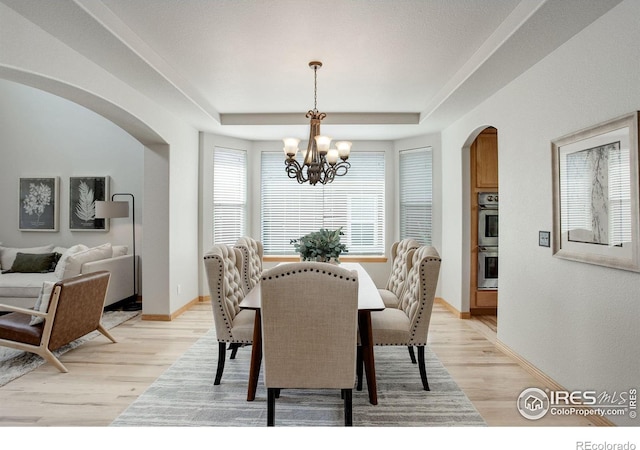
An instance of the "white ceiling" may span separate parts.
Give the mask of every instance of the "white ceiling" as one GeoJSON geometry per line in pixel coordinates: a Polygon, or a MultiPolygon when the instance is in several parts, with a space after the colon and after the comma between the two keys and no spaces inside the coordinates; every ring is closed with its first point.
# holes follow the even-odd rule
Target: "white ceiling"
{"type": "Polygon", "coordinates": [[[488,97],[619,2],[612,0],[191,0],[0,0],[62,41],[201,130],[253,140],[270,140],[292,135],[304,139],[308,136],[306,112],[314,107],[313,72],[308,66],[310,60],[322,60],[323,66],[318,72],[317,109],[328,114],[321,130],[337,139],[396,139],[438,131],[488,97]]]}

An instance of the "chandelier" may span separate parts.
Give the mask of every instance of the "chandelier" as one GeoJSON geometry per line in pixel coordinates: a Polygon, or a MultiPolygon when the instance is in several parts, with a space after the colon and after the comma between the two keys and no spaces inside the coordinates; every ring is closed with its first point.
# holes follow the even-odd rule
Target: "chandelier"
{"type": "Polygon", "coordinates": [[[294,178],[301,184],[308,182],[312,185],[319,183],[324,184],[332,182],[336,176],[342,176],[346,174],[351,165],[347,160],[349,156],[352,143],[347,141],[336,142],[336,148],[330,149],[331,137],[320,135],[320,123],[327,115],[318,111],[317,106],[317,71],[323,64],[318,61],[311,61],[308,66],[314,70],[314,109],[308,111],[305,117],[310,118],[310,132],[308,146],[304,156],[302,166],[296,159],[300,139],[294,138],[283,138],[284,146],[286,171],[289,178],[294,178]]]}

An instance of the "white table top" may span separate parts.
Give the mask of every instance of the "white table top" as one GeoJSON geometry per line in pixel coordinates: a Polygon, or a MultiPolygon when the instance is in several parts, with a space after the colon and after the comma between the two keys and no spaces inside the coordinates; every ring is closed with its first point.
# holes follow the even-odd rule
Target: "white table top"
{"type": "MultiPolygon", "coordinates": [[[[357,271],[358,275],[358,309],[371,311],[384,310],[384,304],[376,286],[372,279],[363,267],[357,263],[341,263],[339,266],[348,270],[357,271]]],[[[244,297],[240,304],[240,308],[245,309],[259,309],[261,304],[261,295],[260,282],[244,297]]],[[[284,264],[291,264],[289,263],[281,263],[284,264]]]]}

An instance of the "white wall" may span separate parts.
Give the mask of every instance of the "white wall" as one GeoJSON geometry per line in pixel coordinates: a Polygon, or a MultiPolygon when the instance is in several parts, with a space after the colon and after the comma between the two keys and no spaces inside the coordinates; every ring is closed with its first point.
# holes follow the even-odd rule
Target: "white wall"
{"type": "MultiPolygon", "coordinates": [[[[0,148],[0,193],[0,241],[6,246],[25,247],[51,243],[67,247],[77,243],[93,246],[108,242],[132,247],[131,219],[111,219],[109,231],[69,231],[69,177],[80,176],[110,176],[110,194],[121,192],[132,193],[136,200],[136,250],[141,249],[143,191],[141,174],[143,170],[143,146],[126,132],[101,116],[74,103],[43,91],[16,83],[0,79],[0,134],[2,144],[0,148]],[[60,177],[58,232],[31,232],[18,230],[18,213],[19,209],[18,188],[19,178],[33,176],[60,177]]],[[[128,196],[116,199],[129,201],[128,196]]]]}
{"type": "Polygon", "coordinates": [[[93,110],[122,128],[144,146],[143,170],[135,175],[144,178],[142,220],[145,224],[144,237],[141,252],[144,256],[142,278],[144,289],[143,314],[147,316],[168,316],[199,295],[197,262],[198,256],[198,132],[169,111],[161,108],[151,99],[141,94],[94,62],[86,58],[4,5],[0,3],[0,40],[3,44],[0,60],[0,77],[42,89],[68,99],[93,110]]]}
{"type": "MultiPolygon", "coordinates": [[[[640,348],[638,344],[638,318],[640,314],[640,274],[554,258],[551,249],[538,246],[538,230],[552,230],[551,140],[564,135],[635,110],[640,109],[640,28],[637,21],[640,16],[640,2],[628,0],[616,7],[509,85],[443,132],[443,204],[443,256],[457,261],[457,268],[465,265],[463,229],[469,223],[463,207],[463,156],[461,150],[475,130],[489,124],[498,127],[500,198],[500,280],[498,326],[498,339],[566,388],[574,390],[623,391],[640,384],[640,348]]],[[[450,266],[443,277],[443,296],[455,306],[463,308],[464,300],[461,296],[468,279],[462,279],[460,270],[450,266]]],[[[638,425],[627,417],[609,418],[617,424],[638,425]]]]}

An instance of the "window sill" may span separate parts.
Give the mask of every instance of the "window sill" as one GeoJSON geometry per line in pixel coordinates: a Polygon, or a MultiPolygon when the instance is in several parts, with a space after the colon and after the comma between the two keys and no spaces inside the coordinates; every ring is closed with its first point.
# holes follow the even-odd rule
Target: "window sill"
{"type": "MultiPolygon", "coordinates": [[[[341,256],[340,259],[341,262],[347,262],[370,263],[386,263],[388,259],[384,256],[341,256]]],[[[299,262],[301,257],[297,256],[263,256],[263,261],[268,262],[299,262]]]]}

